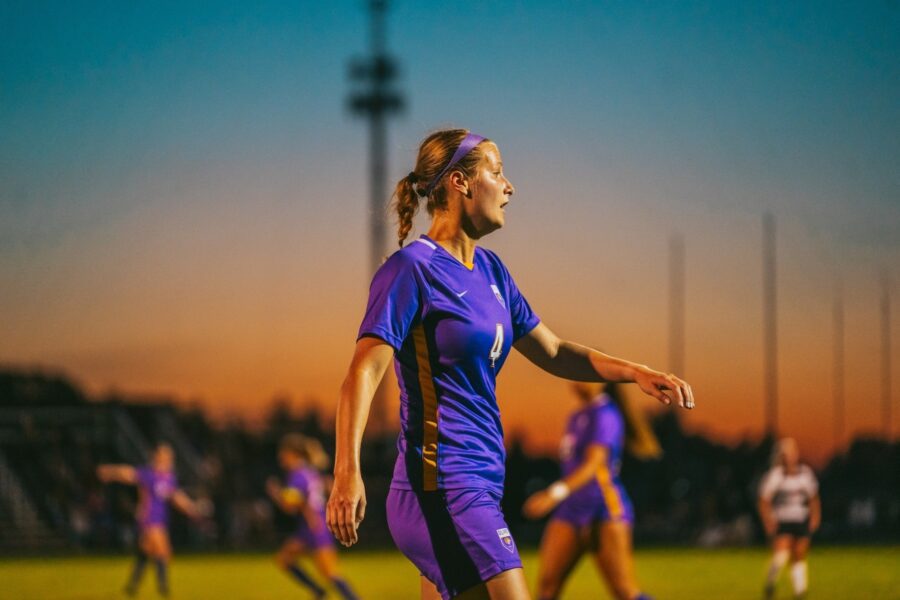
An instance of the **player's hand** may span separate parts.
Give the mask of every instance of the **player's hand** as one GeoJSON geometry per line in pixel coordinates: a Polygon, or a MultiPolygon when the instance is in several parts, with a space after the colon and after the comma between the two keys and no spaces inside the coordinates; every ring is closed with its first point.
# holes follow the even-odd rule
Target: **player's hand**
{"type": "Polygon", "coordinates": [[[694,397],[691,387],[688,383],[672,374],[666,374],[643,366],[635,376],[635,382],[643,392],[668,405],[674,401],[678,406],[688,409],[694,409],[694,397]]]}
{"type": "Polygon", "coordinates": [[[538,519],[546,515],[555,508],[558,503],[555,499],[551,497],[547,490],[542,490],[533,494],[528,498],[523,506],[522,512],[528,519],[538,519]]]}
{"type": "Polygon", "coordinates": [[[281,486],[279,480],[274,477],[269,477],[266,482],[266,490],[270,497],[277,498],[281,490],[281,486]]]}
{"type": "Polygon", "coordinates": [[[356,472],[349,474],[335,474],[334,485],[326,507],[326,522],[331,532],[342,545],[349,547],[358,541],[357,528],[364,518],[365,514],[366,501],[364,485],[360,473],[356,472]]]}
{"type": "Polygon", "coordinates": [[[777,530],[777,526],[774,520],[765,520],[763,524],[765,531],[766,537],[770,538],[774,537],[777,530]]]}

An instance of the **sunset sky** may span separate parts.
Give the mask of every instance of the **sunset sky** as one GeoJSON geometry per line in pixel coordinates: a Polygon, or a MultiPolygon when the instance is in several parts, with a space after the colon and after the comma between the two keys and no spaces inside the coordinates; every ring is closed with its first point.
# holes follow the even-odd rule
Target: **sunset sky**
{"type": "MultiPolygon", "coordinates": [[[[880,274],[891,279],[895,432],[900,430],[900,86],[900,7],[896,1],[789,3],[397,2],[389,15],[389,48],[400,61],[408,111],[390,125],[390,180],[409,172],[421,137],[439,126],[466,126],[497,141],[517,192],[507,210],[507,227],[482,241],[502,257],[537,313],[560,335],[663,369],[667,369],[667,249],[671,234],[684,235],[687,255],[687,377],[699,403],[684,423],[728,442],[761,434],[763,417],[761,215],[769,210],[777,217],[781,424],[817,462],[833,449],[832,305],[838,280],[845,290],[848,433],[880,430],[880,274]]],[[[251,419],[278,393],[332,407],[354,343],[368,288],[366,127],[345,111],[347,60],[366,50],[367,20],[363,1],[301,2],[6,2],[0,14],[0,363],[63,369],[96,393],[114,389],[201,400],[219,416],[235,411],[251,419]]],[[[523,431],[543,450],[553,446],[574,403],[565,385],[514,356],[501,376],[500,401],[507,430],[523,431]]]]}

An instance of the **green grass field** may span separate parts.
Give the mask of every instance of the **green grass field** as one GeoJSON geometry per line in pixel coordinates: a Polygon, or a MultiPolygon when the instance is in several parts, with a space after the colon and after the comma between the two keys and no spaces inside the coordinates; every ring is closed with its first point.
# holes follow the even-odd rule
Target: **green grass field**
{"type": "MultiPolygon", "coordinates": [[[[702,599],[759,599],[766,557],[763,549],[716,550],[677,549],[639,550],[637,557],[639,574],[645,589],[659,600],[702,599]]],[[[119,592],[129,569],[129,558],[92,558],[0,559],[0,600],[104,600],[124,597],[119,592]]],[[[177,556],[171,576],[174,599],[254,600],[309,597],[274,567],[269,557],[261,555],[238,555],[234,556],[177,556]]],[[[810,600],[900,600],[900,547],[867,547],[863,548],[815,548],[810,559],[810,600]]],[[[349,551],[342,554],[344,572],[363,597],[377,600],[417,598],[418,576],[414,568],[397,553],[370,553],[349,551]]],[[[610,598],[602,587],[591,562],[585,559],[573,575],[563,597],[574,599],[610,598]]],[[[157,598],[152,573],[148,570],[139,599],[157,598]]],[[[524,554],[526,573],[533,584],[536,573],[536,558],[533,551],[524,554]]],[[[782,577],[779,598],[791,598],[787,580],[782,577]]]]}

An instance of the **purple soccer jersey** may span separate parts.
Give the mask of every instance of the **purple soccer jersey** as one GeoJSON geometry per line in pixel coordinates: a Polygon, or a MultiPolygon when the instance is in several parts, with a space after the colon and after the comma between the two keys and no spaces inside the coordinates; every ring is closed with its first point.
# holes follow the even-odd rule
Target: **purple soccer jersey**
{"type": "Polygon", "coordinates": [[[633,518],[631,503],[618,477],[620,469],[625,439],[625,425],[622,413],[609,396],[602,394],[587,406],[578,410],[570,416],[560,449],[563,476],[568,476],[584,461],[587,448],[593,444],[603,445],[607,450],[607,459],[590,482],[577,490],[558,507],[554,517],[581,525],[596,520],[623,520],[631,522],[633,518]]]}
{"type": "Polygon", "coordinates": [[[177,479],[174,472],[159,472],[150,467],[142,467],[137,469],[137,476],[139,492],[139,504],[137,512],[137,521],[142,528],[155,525],[168,526],[168,503],[172,496],[178,489],[177,479]]]}
{"type": "Polygon", "coordinates": [[[293,537],[298,539],[310,548],[317,548],[333,545],[333,539],[325,523],[325,501],[323,484],[319,473],[312,467],[305,466],[292,470],[288,475],[285,488],[296,490],[306,502],[305,508],[298,516],[298,527],[293,537]]]}
{"type": "Polygon", "coordinates": [[[397,489],[430,491],[440,489],[483,488],[502,493],[505,456],[502,427],[495,394],[496,379],[514,342],[537,326],[538,320],[502,262],[493,252],[476,247],[471,269],[424,235],[392,255],[378,271],[371,284],[368,306],[357,337],[373,336],[382,339],[395,349],[395,367],[400,387],[401,431],[398,441],[399,454],[391,486],[397,489]]]}

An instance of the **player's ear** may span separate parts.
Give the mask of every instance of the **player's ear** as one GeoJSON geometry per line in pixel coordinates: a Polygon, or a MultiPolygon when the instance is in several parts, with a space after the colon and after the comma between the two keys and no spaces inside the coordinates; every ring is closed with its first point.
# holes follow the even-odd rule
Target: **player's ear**
{"type": "Polygon", "coordinates": [[[465,174],[458,170],[452,170],[448,176],[448,181],[451,189],[453,189],[459,192],[466,197],[470,197],[470,190],[469,181],[465,174]]]}

